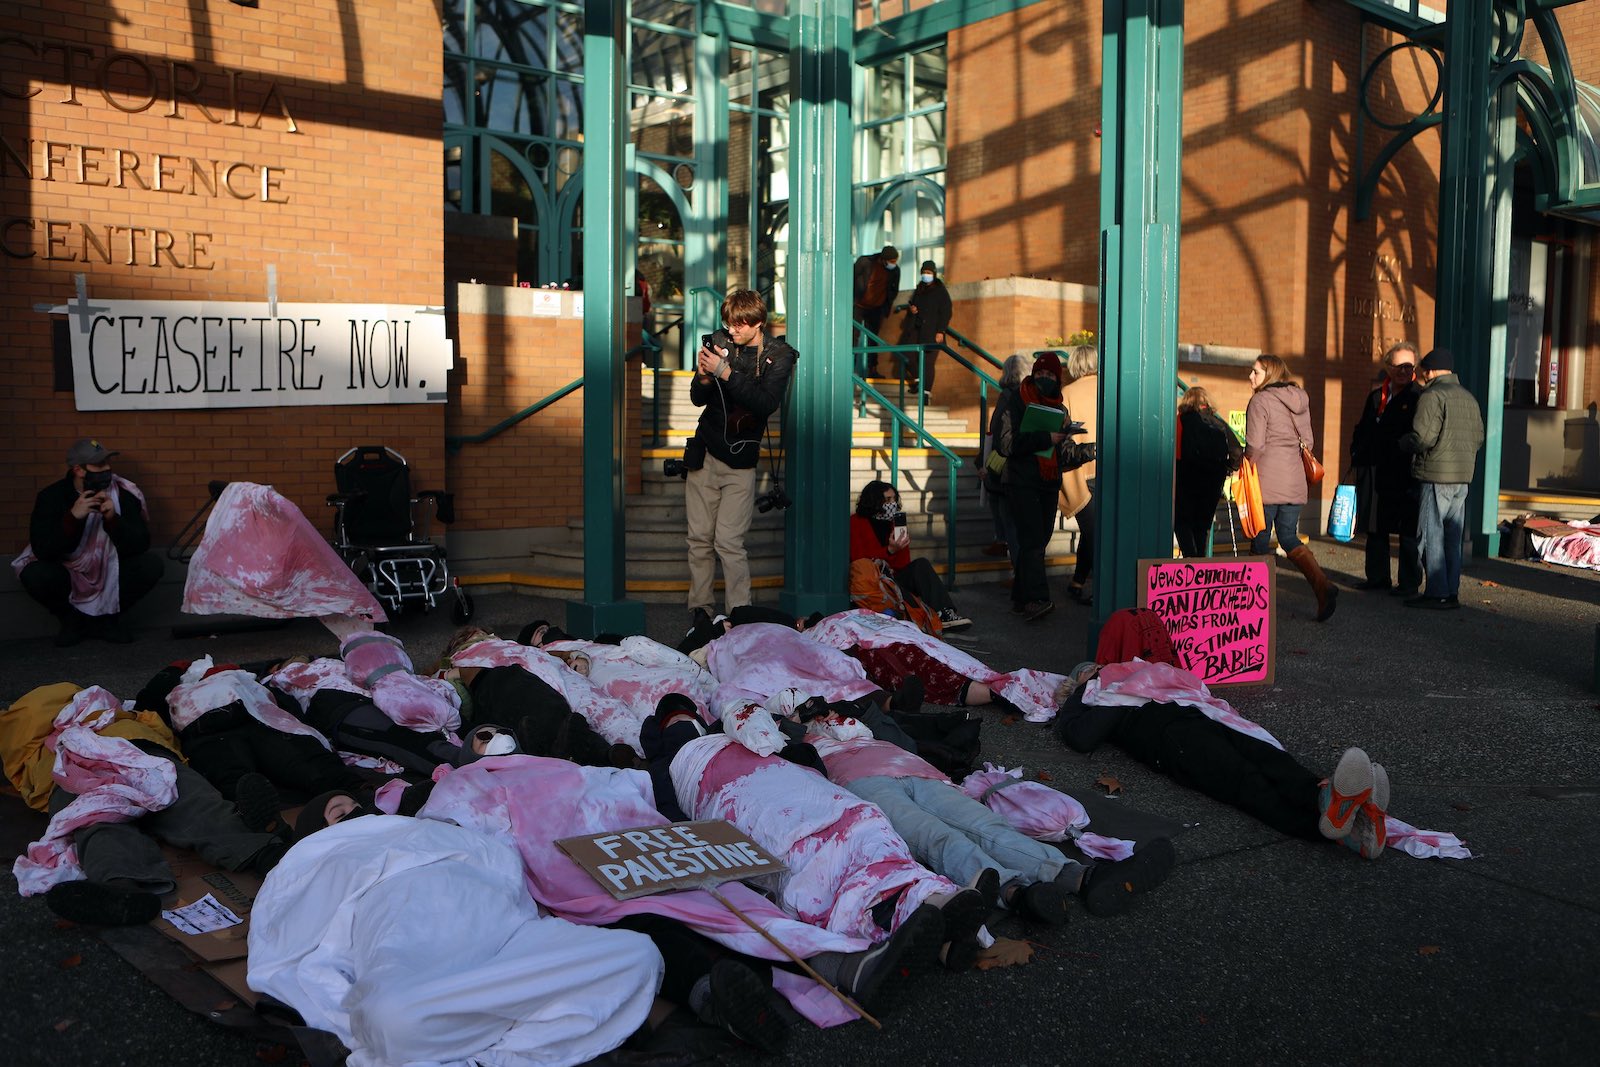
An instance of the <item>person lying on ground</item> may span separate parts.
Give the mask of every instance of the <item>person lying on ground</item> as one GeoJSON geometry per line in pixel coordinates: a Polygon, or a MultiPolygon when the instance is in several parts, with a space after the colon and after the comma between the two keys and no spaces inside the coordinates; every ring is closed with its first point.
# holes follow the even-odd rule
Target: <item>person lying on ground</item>
{"type": "MultiPolygon", "coordinates": [[[[653,765],[666,763],[679,810],[692,819],[725,819],[789,867],[770,887],[783,910],[803,921],[874,942],[883,941],[928,903],[939,909],[945,925],[940,939],[964,954],[979,934],[989,906],[981,893],[937,875],[916,862],[906,844],[878,808],[831,784],[820,774],[773,755],[760,754],[725,734],[707,734],[694,712],[669,707],[645,725],[653,765]]],[[[746,723],[766,711],[754,704],[738,714],[746,723]]]]}
{"type": "Polygon", "coordinates": [[[987,807],[965,795],[939,770],[902,746],[880,737],[865,722],[837,715],[792,688],[769,700],[767,708],[774,716],[804,723],[807,740],[822,757],[829,780],[879,807],[919,862],[956,883],[980,887],[991,904],[998,902],[1026,917],[1054,926],[1068,921],[1068,899],[1077,895],[1093,915],[1112,915],[1124,912],[1138,895],[1156,887],[1168,876],[1175,859],[1172,843],[1164,838],[1144,842],[1127,860],[1087,865],[1068,859],[1059,849],[1022,834],[987,807]]]}
{"type": "MultiPolygon", "coordinates": [[[[796,688],[829,701],[851,701],[883,692],[882,688],[868,677],[860,662],[835,648],[811,639],[794,629],[768,623],[737,625],[705,647],[707,667],[718,682],[718,703],[740,698],[759,704],[786,688],[796,688]]],[[[924,689],[919,681],[916,685],[903,684],[892,699],[885,701],[896,710],[912,712],[920,709],[924,689]]]]}
{"type": "Polygon", "coordinates": [[[803,631],[824,617],[819,611],[805,618],[791,616],[777,609],[754,605],[744,605],[733,609],[726,615],[713,616],[703,611],[695,613],[693,623],[677,647],[683,654],[692,654],[725,633],[734,626],[758,622],[791,627],[798,631],[803,631]]]}
{"type": "Polygon", "coordinates": [[[95,925],[137,925],[153,920],[178,886],[156,840],[197,852],[206,862],[228,871],[249,870],[265,876],[287,850],[287,835],[252,831],[210,783],[184,763],[174,736],[154,713],[126,713],[117,697],[102,688],[59,683],[33,689],[0,715],[0,753],[7,776],[29,806],[52,815],[44,837],[17,859],[14,870],[22,896],[45,895],[46,906],[63,918],[95,925]]]}
{"type": "Polygon", "coordinates": [[[661,955],[647,937],[627,931],[584,927],[541,914],[526,890],[523,865],[513,847],[488,835],[446,822],[383,816],[344,818],[298,842],[266,881],[252,906],[247,977],[250,987],[292,1007],[310,1027],[331,1032],[349,1049],[352,1066],[401,1063],[580,1064],[622,1045],[650,1016],[664,971],[661,955]]]}
{"type": "MultiPolygon", "coordinates": [[[[1378,859],[1388,844],[1416,855],[1465,856],[1469,854],[1451,834],[1418,830],[1386,814],[1391,792],[1387,771],[1358,748],[1347,749],[1331,776],[1318,775],[1288,754],[1270,732],[1243,717],[1193,675],[1174,665],[1169,642],[1163,660],[1079,664],[1062,686],[1062,706],[1055,725],[1056,738],[1076,751],[1088,753],[1107,741],[1175,781],[1242,810],[1282,833],[1308,840],[1336,840],[1365,858],[1378,859]]],[[[1149,655],[1162,657],[1161,647],[1148,647],[1149,655]]]]}

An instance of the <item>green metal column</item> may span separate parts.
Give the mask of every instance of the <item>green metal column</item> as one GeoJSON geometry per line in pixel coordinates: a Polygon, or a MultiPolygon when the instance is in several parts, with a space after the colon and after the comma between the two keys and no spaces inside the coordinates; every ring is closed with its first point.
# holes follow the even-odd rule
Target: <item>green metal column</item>
{"type": "Polygon", "coordinates": [[[623,81],[627,21],[625,0],[584,0],[585,49],[583,199],[584,392],[583,403],[584,600],[568,604],[568,630],[582,637],[605,631],[644,633],[643,604],[625,598],[624,443],[630,429],[625,420],[625,338],[624,217],[625,203],[624,146],[629,125],[623,81]]]}
{"type": "Polygon", "coordinates": [[[725,232],[729,222],[729,165],[748,166],[744,160],[730,162],[728,149],[730,44],[725,34],[703,36],[696,49],[695,70],[697,97],[694,127],[696,170],[689,217],[686,221],[684,326],[682,330],[682,369],[692,369],[699,338],[720,326],[718,302],[709,300],[695,290],[706,289],[725,294],[727,287],[727,253],[725,232]]]}
{"type": "Polygon", "coordinates": [[[1494,79],[1490,65],[1501,45],[1501,22],[1492,15],[1492,0],[1455,4],[1448,21],[1441,164],[1437,283],[1434,342],[1455,354],[1457,376],[1482,407],[1487,438],[1478,472],[1469,491],[1467,523],[1477,555],[1496,556],[1499,545],[1498,520],[1509,282],[1509,258],[1516,106],[1515,83],[1494,79]]]}
{"type": "Polygon", "coordinates": [[[1170,556],[1176,415],[1172,384],[1176,374],[1181,173],[1183,0],[1105,0],[1103,22],[1102,126],[1100,207],[1102,256],[1100,280],[1100,459],[1098,465],[1099,519],[1091,648],[1105,619],[1115,610],[1136,604],[1137,559],[1170,556]]]}
{"type": "Polygon", "coordinates": [[[794,502],[786,516],[785,584],[780,601],[795,616],[840,610],[847,604],[847,530],[850,501],[851,391],[852,387],[850,253],[853,31],[850,6],[834,0],[791,0],[792,165],[788,324],[790,340],[799,353],[788,406],[786,487],[794,502]]]}

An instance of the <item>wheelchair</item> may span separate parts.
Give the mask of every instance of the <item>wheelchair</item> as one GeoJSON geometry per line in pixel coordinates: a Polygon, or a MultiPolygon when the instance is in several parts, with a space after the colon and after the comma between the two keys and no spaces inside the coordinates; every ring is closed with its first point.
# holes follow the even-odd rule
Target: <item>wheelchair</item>
{"type": "Polygon", "coordinates": [[[334,462],[335,481],[338,491],[327,495],[326,503],[335,509],[332,546],[391,615],[415,604],[430,612],[448,594],[453,597],[452,618],[458,624],[465,623],[474,614],[472,598],[451,575],[443,548],[429,539],[432,519],[448,524],[454,518],[450,494],[432,490],[412,491],[409,465],[404,456],[388,446],[361,446],[349,449],[334,462]]]}

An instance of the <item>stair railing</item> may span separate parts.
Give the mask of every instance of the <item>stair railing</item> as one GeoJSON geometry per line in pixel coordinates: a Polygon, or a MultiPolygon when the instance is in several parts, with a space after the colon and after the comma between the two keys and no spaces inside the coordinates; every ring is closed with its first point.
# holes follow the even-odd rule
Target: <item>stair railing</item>
{"type": "Polygon", "coordinates": [[[890,483],[897,486],[898,480],[901,423],[920,440],[945,458],[947,465],[946,521],[945,532],[948,588],[954,589],[956,585],[956,549],[957,471],[963,464],[962,459],[938,440],[917,421],[913,421],[900,407],[892,403],[860,374],[855,374],[854,382],[864,396],[869,396],[878,402],[883,410],[889,414],[896,425],[890,436],[890,483]]]}

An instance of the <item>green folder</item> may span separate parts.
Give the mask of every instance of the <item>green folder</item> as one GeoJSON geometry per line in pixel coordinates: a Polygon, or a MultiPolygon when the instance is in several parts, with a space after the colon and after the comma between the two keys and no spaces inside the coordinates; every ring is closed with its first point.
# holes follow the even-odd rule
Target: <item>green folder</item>
{"type": "MultiPolygon", "coordinates": [[[[1065,425],[1067,413],[1064,409],[1036,404],[1029,404],[1024,411],[1019,428],[1019,433],[1028,433],[1038,431],[1053,433],[1062,431],[1065,425]]],[[[1041,457],[1048,457],[1054,452],[1053,446],[1048,446],[1034,454],[1041,457]]]]}

